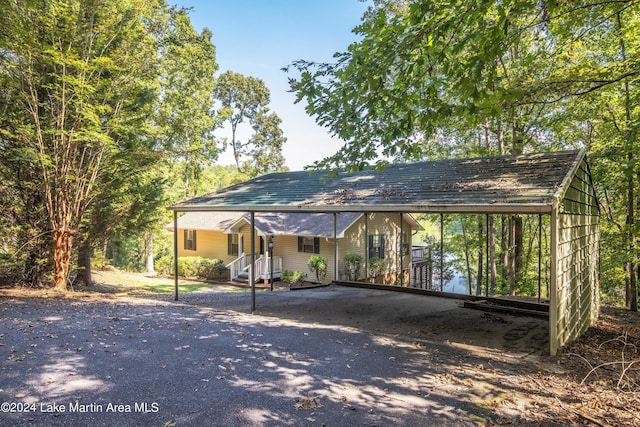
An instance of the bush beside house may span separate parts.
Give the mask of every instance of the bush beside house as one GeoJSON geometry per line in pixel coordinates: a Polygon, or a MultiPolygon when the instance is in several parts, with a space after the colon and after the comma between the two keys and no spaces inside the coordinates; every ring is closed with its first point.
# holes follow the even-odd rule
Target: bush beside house
{"type": "Polygon", "coordinates": [[[322,283],[326,276],[328,269],[328,263],[327,258],[318,255],[314,255],[309,258],[307,265],[312,272],[314,272],[318,283],[322,283]]]}
{"type": "Polygon", "coordinates": [[[300,271],[294,271],[284,270],[281,274],[281,280],[290,286],[296,286],[302,284],[307,278],[307,274],[300,271]]]}
{"type": "MultiPolygon", "coordinates": [[[[178,257],[178,275],[182,277],[195,277],[200,279],[221,280],[228,280],[228,270],[221,259],[214,259],[196,256],[178,257]]],[[[164,256],[156,261],[156,269],[160,274],[169,275],[174,275],[174,265],[172,256],[164,256]]]]}
{"type": "Polygon", "coordinates": [[[363,255],[355,253],[345,254],[344,260],[346,267],[348,280],[355,281],[359,280],[360,274],[360,270],[362,265],[363,259],[363,255]]]}

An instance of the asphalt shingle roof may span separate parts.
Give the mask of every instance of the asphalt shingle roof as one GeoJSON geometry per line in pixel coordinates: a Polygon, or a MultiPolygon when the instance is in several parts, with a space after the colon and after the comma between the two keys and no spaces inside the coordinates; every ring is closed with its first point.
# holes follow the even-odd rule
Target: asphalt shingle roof
{"type": "Polygon", "coordinates": [[[168,207],[178,211],[222,211],[227,210],[265,212],[333,212],[338,211],[369,212],[476,212],[532,213],[548,212],[584,156],[582,151],[573,150],[560,152],[445,160],[390,165],[382,171],[369,170],[332,176],[325,172],[288,172],[268,174],[168,207]]]}

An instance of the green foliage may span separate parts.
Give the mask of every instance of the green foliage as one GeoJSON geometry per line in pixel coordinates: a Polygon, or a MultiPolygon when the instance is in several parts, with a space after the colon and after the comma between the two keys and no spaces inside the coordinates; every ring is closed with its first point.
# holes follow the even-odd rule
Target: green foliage
{"type": "Polygon", "coordinates": [[[195,31],[185,10],[172,8],[166,30],[162,38],[162,73],[159,79],[160,91],[157,103],[155,118],[157,125],[154,131],[159,142],[181,166],[180,174],[182,178],[183,190],[183,197],[187,198],[196,195],[203,167],[211,164],[217,159],[222,143],[213,138],[213,131],[221,126],[223,118],[217,115],[214,108],[215,100],[213,95],[216,87],[215,73],[218,68],[215,55],[215,48],[211,42],[212,32],[205,28],[200,34],[195,31]]]}
{"type": "Polygon", "coordinates": [[[348,280],[355,281],[359,279],[360,275],[360,270],[362,266],[363,260],[363,255],[356,253],[345,254],[344,258],[348,279],[348,280]]]}
{"type": "Polygon", "coordinates": [[[307,278],[307,274],[300,271],[295,271],[283,270],[281,277],[282,281],[289,285],[297,285],[303,283],[307,278]]]}
{"type": "MultiPolygon", "coordinates": [[[[222,280],[226,278],[227,269],[222,260],[194,256],[190,257],[178,257],[178,274],[182,277],[193,277],[203,279],[222,280]]],[[[174,274],[173,256],[166,255],[156,260],[156,269],[160,274],[169,275],[174,274]]]]}
{"type": "Polygon", "coordinates": [[[271,171],[281,170],[284,165],[284,158],[282,154],[282,146],[286,140],[280,127],[281,119],[274,113],[270,113],[267,107],[270,100],[270,93],[263,81],[257,78],[230,71],[226,71],[220,75],[216,89],[215,95],[222,107],[217,113],[231,125],[231,139],[230,143],[233,153],[237,170],[251,177],[271,171]],[[245,142],[238,139],[237,134],[240,125],[246,121],[251,125],[254,132],[253,136],[245,142]]]}
{"type": "Polygon", "coordinates": [[[155,260],[155,268],[158,273],[164,275],[172,275],[174,270],[173,260],[173,256],[169,255],[163,255],[155,260]]]}
{"type": "MultiPolygon", "coordinates": [[[[603,214],[602,228],[616,238],[615,251],[602,251],[603,290],[627,285],[628,305],[636,306],[638,290],[634,278],[640,274],[640,202],[640,137],[640,36],[640,3],[634,1],[585,3],[527,0],[501,2],[454,0],[420,0],[406,2],[376,1],[355,31],[362,37],[344,52],[337,53],[333,63],[298,60],[285,69],[292,73],[289,84],[312,118],[346,143],[337,153],[314,165],[321,168],[343,166],[357,170],[371,163],[383,166],[387,158],[402,160],[540,151],[587,147],[603,214]]],[[[519,279],[529,295],[537,282],[526,265],[519,279]]]]}
{"type": "Polygon", "coordinates": [[[377,257],[373,257],[375,258],[370,258],[368,261],[369,272],[369,276],[375,278],[381,275],[384,270],[385,266],[385,260],[377,257]]]}
{"type": "Polygon", "coordinates": [[[73,246],[73,236],[79,232],[86,214],[106,183],[110,183],[109,174],[129,170],[131,157],[151,155],[140,119],[149,115],[153,91],[159,68],[158,31],[163,25],[167,10],[165,4],[142,0],[89,3],[77,0],[67,1],[52,0],[47,2],[10,2],[2,5],[3,25],[0,41],[3,53],[0,57],[0,89],[12,114],[3,118],[1,154],[17,160],[19,169],[29,159],[31,171],[20,178],[25,184],[10,187],[18,191],[17,196],[30,203],[43,219],[29,222],[35,236],[49,229],[48,238],[52,240],[54,279],[58,287],[65,288],[73,246]]]}
{"type": "Polygon", "coordinates": [[[307,265],[311,271],[315,273],[318,282],[322,282],[327,274],[328,266],[328,262],[326,258],[318,255],[314,255],[309,258],[307,265]]]}

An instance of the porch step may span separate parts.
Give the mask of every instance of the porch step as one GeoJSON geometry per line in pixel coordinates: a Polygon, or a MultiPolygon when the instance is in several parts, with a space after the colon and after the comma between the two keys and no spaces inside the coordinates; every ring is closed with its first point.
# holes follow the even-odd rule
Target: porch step
{"type": "Polygon", "coordinates": [[[249,282],[249,274],[247,273],[242,273],[232,280],[233,282],[240,283],[248,284],[249,282]]]}

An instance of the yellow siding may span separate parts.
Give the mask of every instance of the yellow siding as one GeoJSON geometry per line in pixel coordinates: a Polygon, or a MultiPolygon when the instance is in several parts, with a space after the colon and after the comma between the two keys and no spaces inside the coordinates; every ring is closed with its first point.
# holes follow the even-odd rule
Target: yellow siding
{"type": "MultiPolygon", "coordinates": [[[[359,219],[347,232],[344,239],[339,239],[339,279],[345,278],[344,255],[351,253],[357,253],[363,256],[364,264],[368,264],[367,260],[368,252],[368,235],[385,235],[385,268],[382,273],[382,276],[397,277],[397,272],[408,269],[410,265],[410,255],[403,256],[401,261],[400,253],[401,245],[401,231],[408,232],[411,237],[411,231],[409,224],[405,223],[401,228],[400,221],[400,214],[392,214],[374,213],[368,215],[366,221],[364,216],[359,219]]],[[[365,265],[360,275],[363,279],[365,265]]],[[[405,281],[405,285],[409,282],[405,281]]]]}
{"type": "MultiPolygon", "coordinates": [[[[360,253],[366,260],[368,240],[367,234],[381,234],[385,236],[385,255],[386,267],[383,274],[389,277],[398,277],[397,273],[400,269],[400,214],[383,214],[370,214],[366,228],[364,216],[348,229],[344,238],[338,239],[338,279],[343,279],[345,274],[344,255],[351,253],[360,253]]],[[[198,256],[221,259],[226,264],[237,258],[227,254],[227,235],[219,231],[197,230],[195,251],[184,249],[184,230],[179,228],[178,237],[179,256],[198,256]]],[[[316,281],[315,275],[307,266],[308,259],[315,254],[298,252],[298,241],[297,236],[275,236],[274,241],[274,255],[283,257],[283,270],[300,271],[308,274],[308,280],[316,281]]],[[[332,238],[320,237],[320,255],[328,259],[328,272],[323,282],[328,283],[334,279],[334,243],[332,238]]],[[[250,255],[250,224],[240,227],[243,243],[238,251],[250,255]]],[[[260,238],[256,232],[255,241],[255,252],[258,256],[260,252],[260,238]]],[[[410,264],[410,255],[403,257],[404,270],[408,269],[410,264]]],[[[411,233],[409,225],[405,223],[404,230],[411,233]]],[[[267,241],[265,240],[264,249],[267,250],[267,241]]],[[[363,271],[360,278],[364,278],[363,271]]]]}
{"type": "MultiPolygon", "coordinates": [[[[251,254],[251,229],[250,224],[244,224],[240,229],[240,233],[242,236],[243,243],[241,248],[239,250],[240,253],[251,254]]],[[[254,252],[258,257],[260,254],[260,237],[256,231],[255,236],[255,245],[254,252]]],[[[265,240],[264,248],[265,252],[267,249],[267,244],[265,240]]]]}
{"type": "Polygon", "coordinates": [[[309,258],[314,255],[318,255],[326,258],[328,262],[328,271],[323,281],[327,283],[332,281],[334,277],[334,246],[333,239],[320,238],[320,253],[316,254],[303,252],[298,252],[298,240],[297,236],[277,236],[274,240],[274,256],[283,256],[283,269],[293,271],[302,271],[308,275],[308,280],[316,281],[315,273],[310,270],[307,265],[309,258]]]}
{"type": "Polygon", "coordinates": [[[224,262],[227,263],[236,258],[227,254],[228,248],[227,235],[219,231],[197,230],[196,233],[196,250],[188,250],[184,249],[184,229],[178,229],[178,257],[193,256],[200,256],[208,258],[213,258],[220,259],[224,262]]]}

